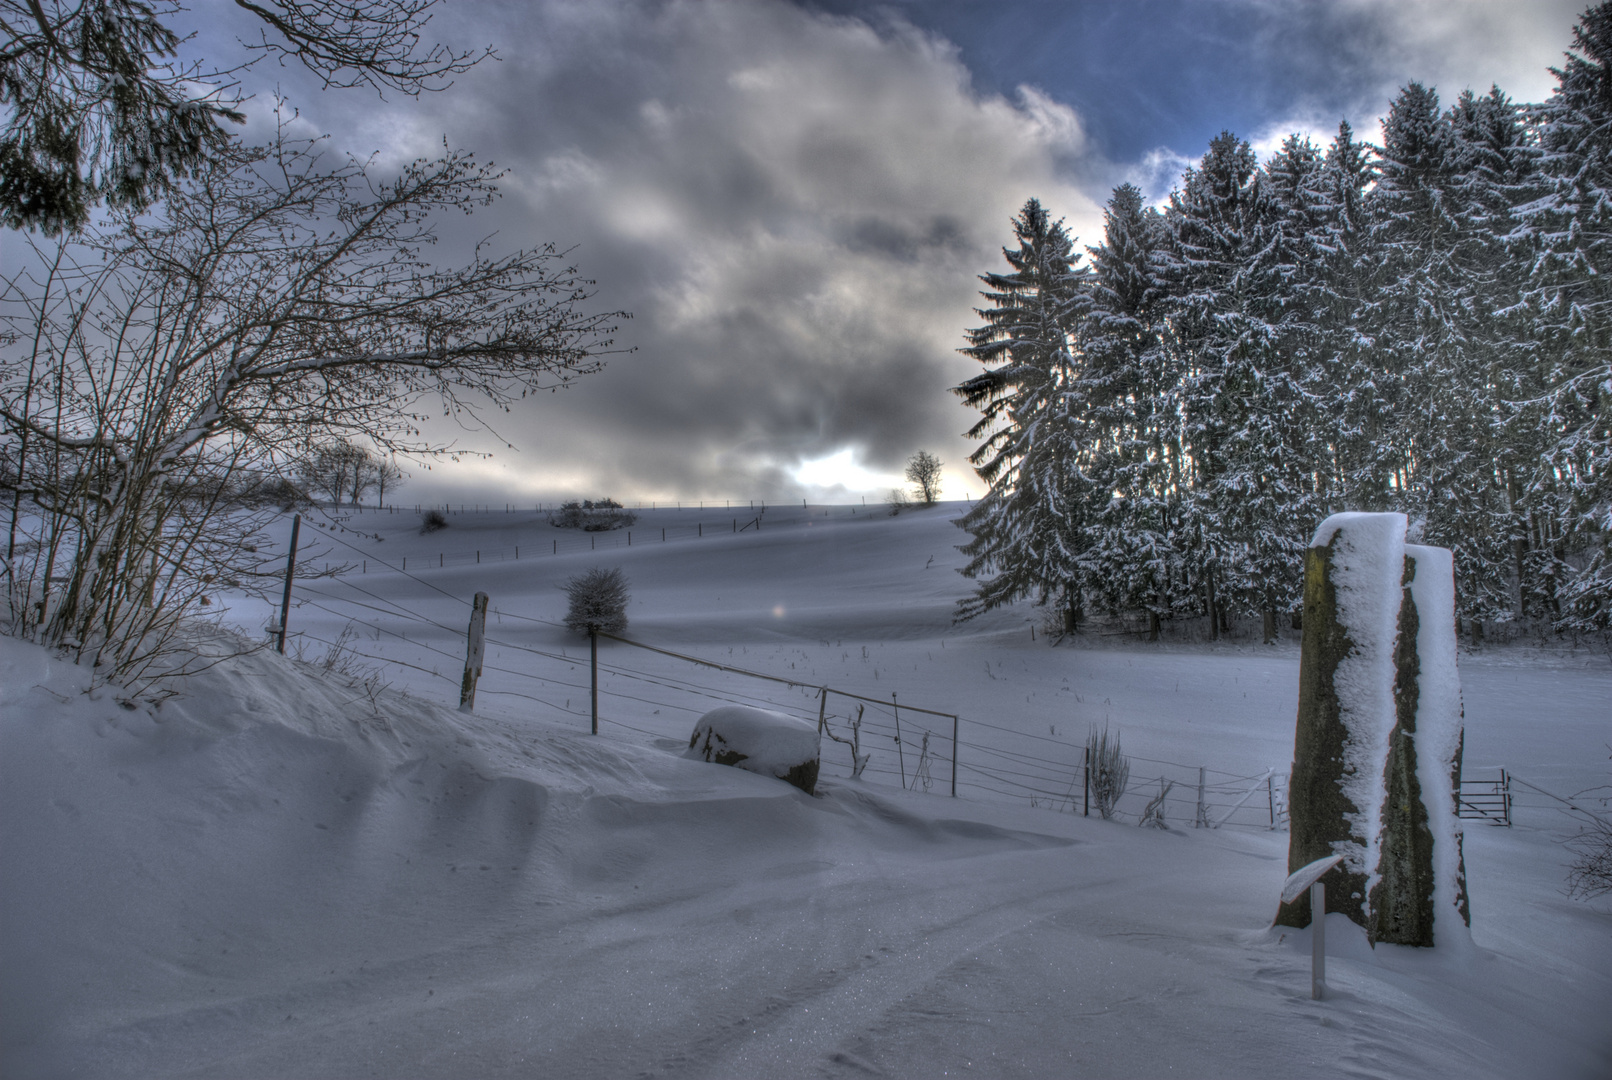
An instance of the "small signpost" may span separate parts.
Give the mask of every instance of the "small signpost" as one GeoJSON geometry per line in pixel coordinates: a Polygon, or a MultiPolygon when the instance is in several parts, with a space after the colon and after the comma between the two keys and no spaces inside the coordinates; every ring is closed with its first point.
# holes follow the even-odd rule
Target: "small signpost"
{"type": "Polygon", "coordinates": [[[1281,899],[1282,904],[1290,904],[1308,888],[1311,894],[1312,972],[1311,999],[1320,1001],[1325,995],[1325,887],[1318,879],[1344,859],[1340,853],[1310,862],[1288,876],[1282,890],[1281,899]]]}

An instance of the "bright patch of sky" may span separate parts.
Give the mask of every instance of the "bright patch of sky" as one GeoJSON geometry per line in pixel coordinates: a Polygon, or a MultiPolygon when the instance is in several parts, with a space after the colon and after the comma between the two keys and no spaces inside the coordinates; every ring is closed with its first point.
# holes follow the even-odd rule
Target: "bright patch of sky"
{"type": "Polygon", "coordinates": [[[900,474],[873,471],[866,468],[857,461],[857,456],[851,448],[845,448],[833,454],[803,463],[794,472],[795,478],[803,485],[816,489],[856,491],[870,491],[903,483],[900,474]]]}

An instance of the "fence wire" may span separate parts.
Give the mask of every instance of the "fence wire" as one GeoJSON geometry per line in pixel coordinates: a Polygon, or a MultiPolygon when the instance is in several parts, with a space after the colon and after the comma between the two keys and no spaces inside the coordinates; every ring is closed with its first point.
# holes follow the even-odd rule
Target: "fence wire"
{"type": "MultiPolygon", "coordinates": [[[[898,692],[885,700],[805,680],[761,672],[618,638],[597,664],[600,730],[616,730],[670,745],[686,740],[690,720],[720,705],[742,705],[778,711],[824,727],[821,775],[844,779],[855,773],[854,754],[868,755],[861,774],[914,791],[1016,800],[1060,812],[1095,813],[1098,806],[1088,798],[1084,744],[901,703],[898,692]],[[644,658],[633,663],[628,648],[644,658]]],[[[345,576],[296,584],[297,601],[329,615],[378,644],[383,638],[393,643],[383,651],[342,635],[336,640],[305,632],[297,636],[328,648],[327,666],[344,653],[368,663],[391,665],[459,685],[466,630],[371,590],[345,576]]],[[[1286,827],[1286,776],[1277,772],[1246,773],[1131,755],[1133,771],[1128,787],[1111,811],[1116,820],[1137,821],[1151,802],[1153,818],[1178,826],[1193,824],[1269,829],[1286,827]]],[[[553,628],[555,622],[494,608],[477,697],[529,702],[584,724],[591,718],[589,656],[522,642],[523,628],[553,628]]],[[[469,609],[471,602],[397,567],[389,567],[455,604],[469,609]]]]}

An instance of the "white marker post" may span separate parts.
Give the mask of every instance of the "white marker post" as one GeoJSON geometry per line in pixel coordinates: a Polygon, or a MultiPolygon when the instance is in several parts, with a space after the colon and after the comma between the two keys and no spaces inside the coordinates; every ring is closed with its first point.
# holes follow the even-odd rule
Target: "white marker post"
{"type": "Polygon", "coordinates": [[[1320,1001],[1325,995],[1325,933],[1324,929],[1325,903],[1324,885],[1318,879],[1343,860],[1343,856],[1339,854],[1315,860],[1289,875],[1282,890],[1281,899],[1282,904],[1292,903],[1308,888],[1311,894],[1312,966],[1311,998],[1320,1001]]]}

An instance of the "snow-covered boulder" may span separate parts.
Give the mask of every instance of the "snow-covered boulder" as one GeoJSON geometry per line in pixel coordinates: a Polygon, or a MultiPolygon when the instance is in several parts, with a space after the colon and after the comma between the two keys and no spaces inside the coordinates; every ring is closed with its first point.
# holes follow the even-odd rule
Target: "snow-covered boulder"
{"type": "Polygon", "coordinates": [[[735,766],[753,772],[782,779],[810,794],[814,792],[820,761],[820,739],[816,725],[778,712],[743,706],[725,706],[704,714],[696,723],[686,756],[720,764],[735,766]]]}

